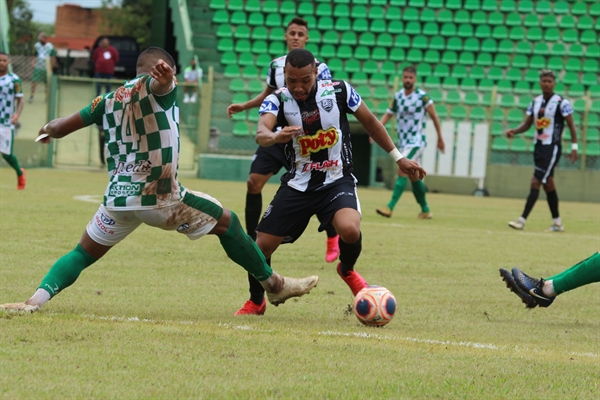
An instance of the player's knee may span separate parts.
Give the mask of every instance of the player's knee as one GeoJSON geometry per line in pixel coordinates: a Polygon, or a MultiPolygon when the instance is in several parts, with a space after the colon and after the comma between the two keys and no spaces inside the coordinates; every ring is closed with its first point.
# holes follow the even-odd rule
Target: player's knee
{"type": "Polygon", "coordinates": [[[354,243],[358,241],[360,237],[360,229],[358,226],[350,225],[351,224],[344,226],[340,229],[338,229],[338,233],[343,241],[350,244],[354,243]]]}
{"type": "Polygon", "coordinates": [[[247,189],[248,193],[255,194],[261,193],[263,187],[264,187],[265,183],[263,180],[259,179],[256,178],[251,175],[248,179],[247,182],[247,189]]]}

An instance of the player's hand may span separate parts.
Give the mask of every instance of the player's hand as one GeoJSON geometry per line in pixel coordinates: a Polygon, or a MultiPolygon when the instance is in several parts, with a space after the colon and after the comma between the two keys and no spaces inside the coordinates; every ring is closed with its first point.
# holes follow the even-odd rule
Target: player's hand
{"type": "Polygon", "coordinates": [[[374,142],[373,138],[369,136],[369,143],[371,146],[374,142]]]}
{"type": "Polygon", "coordinates": [[[437,149],[443,154],[445,151],[445,143],[443,139],[439,137],[437,145],[437,149]]]}
{"type": "Polygon", "coordinates": [[[300,126],[286,126],[281,129],[276,135],[275,140],[280,143],[285,143],[293,138],[304,134],[303,128],[300,126]]]}
{"type": "Polygon", "coordinates": [[[509,138],[513,138],[515,134],[515,130],[514,129],[510,129],[506,131],[506,136],[509,138]]]}
{"type": "Polygon", "coordinates": [[[17,124],[19,119],[19,115],[17,114],[13,114],[10,119],[11,123],[11,124],[15,125],[17,124]]]}
{"type": "Polygon", "coordinates": [[[150,76],[156,80],[161,86],[166,86],[171,84],[173,80],[173,69],[166,62],[161,59],[159,59],[150,72],[150,76]]]}
{"type": "Polygon", "coordinates": [[[227,107],[226,111],[229,118],[232,118],[232,115],[235,114],[239,113],[244,111],[242,104],[232,104],[227,107]]]}
{"type": "Polygon", "coordinates": [[[424,178],[427,174],[425,170],[416,162],[403,157],[397,163],[401,171],[405,174],[412,178],[420,179],[420,180],[424,178]]]}
{"type": "Polygon", "coordinates": [[[568,159],[570,159],[573,165],[577,160],[578,158],[578,155],[577,150],[572,150],[568,157],[568,159]]]}
{"type": "Polygon", "coordinates": [[[36,137],[35,142],[40,142],[45,144],[49,144],[51,140],[51,138],[48,131],[48,124],[46,124],[39,130],[37,138],[36,137]]]}

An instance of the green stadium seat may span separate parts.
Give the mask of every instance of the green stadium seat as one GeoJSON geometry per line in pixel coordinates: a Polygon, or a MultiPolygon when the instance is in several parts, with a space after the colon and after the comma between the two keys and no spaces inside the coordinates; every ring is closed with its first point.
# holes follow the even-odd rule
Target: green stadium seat
{"type": "Polygon", "coordinates": [[[364,5],[359,4],[355,4],[352,6],[351,13],[351,18],[355,19],[358,18],[365,18],[368,14],[367,7],[364,5]]]}
{"type": "Polygon", "coordinates": [[[241,52],[240,54],[239,52],[238,64],[241,66],[254,66],[255,63],[253,54],[249,52],[241,52]]]}
{"type": "Polygon", "coordinates": [[[428,76],[432,74],[432,65],[426,62],[424,63],[417,64],[416,71],[417,76],[428,76]]]}
{"type": "Polygon", "coordinates": [[[519,81],[515,83],[514,88],[514,92],[518,94],[530,94],[531,92],[531,87],[529,82],[521,81],[519,81]]]}
{"type": "Polygon", "coordinates": [[[211,9],[224,10],[226,7],[226,5],[224,1],[222,0],[210,0],[209,7],[211,9]]]}
{"type": "MultiPolygon", "coordinates": [[[[438,22],[437,17],[435,11],[432,9],[423,9],[420,14],[419,19],[421,22],[438,22]]],[[[386,17],[387,19],[391,19],[389,16],[391,12],[391,8],[388,8],[388,13],[387,11],[386,17]]],[[[401,13],[400,9],[398,9],[400,14],[399,14],[398,18],[401,18],[401,13]]]]}
{"type": "Polygon", "coordinates": [[[216,11],[213,16],[212,22],[216,24],[227,24],[229,21],[229,14],[226,10],[222,9],[216,11]]]}
{"type": "Polygon", "coordinates": [[[398,7],[396,7],[390,6],[387,11],[385,15],[385,19],[390,21],[397,20],[401,20],[402,18],[402,10],[398,7]]]}
{"type": "Polygon", "coordinates": [[[337,52],[336,51],[336,46],[331,44],[325,44],[319,48],[319,56],[328,59],[336,56],[337,52]]]}
{"type": "Polygon", "coordinates": [[[234,78],[236,79],[232,79],[229,85],[229,90],[234,92],[238,92],[245,91],[246,83],[243,79],[239,78],[234,78]]]}
{"type": "MultiPolygon", "coordinates": [[[[559,27],[564,30],[564,29],[573,28],[575,27],[576,19],[571,15],[563,15],[560,20],[559,27]]],[[[580,17],[583,18],[585,17],[580,17]]]]}
{"type": "Polygon", "coordinates": [[[459,57],[459,58],[458,62],[463,65],[474,65],[475,63],[475,57],[473,53],[471,52],[462,52],[459,57]]]}
{"type": "Polygon", "coordinates": [[[438,11],[437,18],[437,22],[441,24],[447,23],[451,23],[453,20],[453,13],[451,10],[445,9],[441,9],[443,10],[438,11]]]}
{"type": "Polygon", "coordinates": [[[448,41],[446,47],[447,50],[458,51],[462,51],[463,47],[463,42],[461,38],[455,37],[450,37],[448,41]]]}
{"type": "Polygon", "coordinates": [[[590,86],[588,89],[591,94],[591,97],[595,99],[600,98],[600,84],[596,83],[592,83],[588,85],[590,86]]]}
{"type": "Polygon", "coordinates": [[[424,35],[430,36],[434,36],[438,35],[439,31],[439,27],[437,23],[433,22],[428,22],[424,24],[423,29],[422,31],[424,35]]]}
{"type": "Polygon", "coordinates": [[[421,33],[421,23],[417,21],[411,21],[406,24],[405,28],[405,32],[410,35],[417,35],[421,33]]]}
{"type": "Polygon", "coordinates": [[[600,143],[594,142],[590,142],[592,143],[587,143],[585,151],[586,156],[591,157],[596,157],[600,156],[600,143]]]}
{"type": "Polygon", "coordinates": [[[477,54],[476,63],[477,65],[486,66],[491,66],[492,64],[492,55],[489,53],[482,53],[484,52],[477,54]]]}
{"type": "Polygon", "coordinates": [[[542,40],[542,38],[543,32],[541,28],[537,27],[531,27],[533,28],[529,28],[527,32],[526,37],[529,41],[536,42],[542,40]]]}
{"type": "Polygon", "coordinates": [[[329,30],[334,28],[334,20],[332,17],[326,16],[320,16],[317,23],[317,28],[321,30],[329,30]]]}
{"type": "Polygon", "coordinates": [[[542,19],[541,26],[547,28],[554,28],[558,26],[558,23],[555,15],[551,14],[546,14],[542,19]]]}
{"type": "Polygon", "coordinates": [[[251,50],[251,45],[250,40],[246,39],[243,39],[236,41],[235,45],[234,50],[239,53],[248,52],[251,50]]]}
{"type": "MultiPolygon", "coordinates": [[[[327,16],[329,17],[333,15],[333,10],[330,4],[320,3],[316,5],[315,15],[319,17],[327,16]]],[[[348,11],[349,13],[349,8],[348,11]]]]}
{"type": "Polygon", "coordinates": [[[516,10],[516,2],[513,0],[502,0],[500,7],[499,6],[500,11],[504,12],[505,13],[511,12],[516,10]]]}
{"type": "Polygon", "coordinates": [[[523,26],[530,28],[533,27],[539,27],[540,24],[538,15],[536,14],[530,14],[526,15],[523,22],[523,26]]]}
{"type": "Polygon", "coordinates": [[[482,10],[490,12],[492,11],[496,11],[497,9],[497,1],[495,0],[483,0],[481,8],[482,10]]]}
{"type": "Polygon", "coordinates": [[[280,57],[281,55],[286,53],[286,50],[283,43],[281,42],[272,42],[269,46],[269,53],[274,57],[272,58],[280,57]]]}
{"type": "Polygon", "coordinates": [[[463,103],[466,105],[479,105],[480,101],[478,93],[472,92],[468,92],[470,93],[466,93],[465,96],[463,103]]]}
{"type": "Polygon", "coordinates": [[[472,11],[470,23],[474,25],[488,24],[487,23],[487,15],[484,11],[478,10],[473,12],[472,11]]]}
{"type": "Polygon", "coordinates": [[[585,89],[583,85],[584,84],[573,84],[569,87],[568,94],[569,96],[576,97],[584,96],[585,94],[585,89]]]}
{"type": "Polygon", "coordinates": [[[525,74],[524,79],[525,82],[534,83],[538,83],[539,81],[539,71],[529,69],[531,70],[527,70],[525,74]]]}
{"type": "Polygon", "coordinates": [[[587,46],[586,56],[588,57],[595,58],[600,58],[600,45],[596,44],[591,44],[587,46]]]}
{"type": "Polygon", "coordinates": [[[351,28],[351,23],[349,18],[336,18],[334,27],[336,31],[341,32],[345,32],[350,30],[351,28]]]}
{"type": "Polygon", "coordinates": [[[444,98],[443,91],[435,89],[428,91],[428,94],[431,99],[435,102],[442,102],[444,98]]]}
{"type": "Polygon", "coordinates": [[[386,21],[382,19],[378,19],[376,20],[372,20],[370,27],[370,31],[376,33],[382,33],[387,31],[387,28],[386,21]]]}
{"type": "Polygon", "coordinates": [[[455,36],[457,32],[455,23],[444,23],[442,26],[440,33],[442,36],[446,36],[450,37],[455,36]]]}
{"type": "Polygon", "coordinates": [[[233,131],[233,135],[238,136],[246,136],[250,135],[250,129],[249,125],[245,122],[237,122],[234,124],[233,131]]]}
{"type": "Polygon", "coordinates": [[[262,27],[264,24],[264,17],[263,13],[255,12],[250,14],[248,17],[248,24],[251,26],[262,27]]]}
{"type": "Polygon", "coordinates": [[[361,71],[361,66],[360,62],[356,59],[351,59],[347,60],[345,66],[345,70],[350,73],[355,73],[361,71]]]}
{"type": "Polygon", "coordinates": [[[522,25],[521,16],[519,13],[513,12],[506,16],[506,19],[505,24],[508,26],[512,27],[516,26],[520,26],[522,25]]]}
{"type": "Polygon", "coordinates": [[[248,97],[245,93],[241,92],[237,92],[239,93],[235,93],[232,100],[232,103],[243,103],[247,101],[248,101],[248,97]]]}
{"type": "Polygon", "coordinates": [[[517,68],[526,68],[529,66],[529,62],[526,56],[524,55],[519,54],[514,57],[511,65],[517,68]]]}
{"type": "Polygon", "coordinates": [[[505,95],[502,95],[499,105],[500,107],[509,108],[513,107],[515,104],[515,97],[511,95],[503,94],[505,95]]]}
{"type": "Polygon", "coordinates": [[[404,26],[402,21],[398,20],[392,20],[394,21],[390,21],[389,26],[388,24],[387,30],[390,34],[395,35],[400,34],[404,32],[404,26]]]}
{"type": "Polygon", "coordinates": [[[531,98],[528,96],[521,96],[520,98],[519,96],[519,101],[517,102],[517,106],[522,110],[527,110],[528,107],[531,102],[531,98]]]}
{"type": "Polygon", "coordinates": [[[458,56],[456,52],[454,51],[447,51],[443,53],[441,62],[450,65],[456,64],[458,61],[458,56]]]}
{"type": "Polygon", "coordinates": [[[446,48],[445,40],[440,36],[435,36],[433,37],[432,37],[429,43],[429,48],[435,50],[442,50],[446,48]]]}
{"type": "Polygon", "coordinates": [[[546,68],[546,62],[545,57],[537,55],[530,57],[529,66],[529,68],[538,69],[542,69],[546,68]]]}
{"type": "Polygon", "coordinates": [[[296,14],[296,2],[294,1],[282,1],[280,7],[279,12],[285,15],[296,14]]]}
{"type": "Polygon", "coordinates": [[[372,74],[369,80],[370,84],[376,86],[382,86],[387,84],[388,79],[386,75],[382,73],[377,72],[372,74]]]}
{"type": "Polygon", "coordinates": [[[425,78],[425,87],[431,89],[433,89],[441,87],[441,82],[439,77],[431,76],[425,78]]]}
{"type": "Polygon", "coordinates": [[[498,67],[505,68],[509,66],[510,64],[510,59],[508,55],[506,54],[497,54],[494,60],[494,65],[498,67]]]}
{"type": "Polygon", "coordinates": [[[342,35],[340,42],[343,45],[348,45],[352,46],[356,45],[358,41],[356,33],[352,31],[344,31],[342,35]]]}
{"type": "Polygon", "coordinates": [[[576,43],[571,45],[570,44],[568,53],[569,57],[583,57],[585,53],[584,47],[581,45],[576,43]]]}
{"type": "Polygon", "coordinates": [[[230,23],[233,25],[243,25],[247,23],[247,16],[245,12],[243,11],[237,11],[233,12],[230,19],[230,23]]]}
{"type": "Polygon", "coordinates": [[[512,82],[504,80],[502,80],[496,83],[498,84],[496,85],[498,94],[499,93],[511,93],[513,88],[512,86],[512,82]]]}
{"type": "Polygon", "coordinates": [[[555,42],[559,40],[560,38],[560,31],[556,28],[549,28],[545,30],[544,36],[544,40],[550,42],[555,42]]]}
{"type": "Polygon", "coordinates": [[[426,62],[435,64],[439,62],[440,62],[440,55],[439,51],[435,50],[427,50],[424,55],[423,60],[426,62]]]}
{"type": "Polygon", "coordinates": [[[578,31],[575,29],[568,29],[563,31],[562,40],[563,42],[568,43],[573,43],[578,41],[579,39],[578,31]]]}
{"type": "Polygon", "coordinates": [[[494,12],[489,15],[488,20],[488,24],[493,25],[504,25],[505,23],[503,14],[499,12],[494,12]]]}
{"type": "Polygon", "coordinates": [[[373,92],[373,97],[374,99],[383,100],[388,100],[389,96],[390,96],[387,87],[381,86],[376,86],[373,92]]]}
{"type": "Polygon", "coordinates": [[[465,0],[464,7],[465,10],[472,10],[470,11],[480,10],[481,8],[481,1],[479,0],[465,0]]]}
{"type": "Polygon", "coordinates": [[[524,110],[513,109],[508,111],[506,119],[508,122],[519,123],[517,122],[522,122],[524,118],[524,110]]]}
{"type": "Polygon", "coordinates": [[[368,82],[368,77],[366,73],[362,72],[357,72],[353,74],[352,73],[351,80],[350,78],[352,84],[355,85],[367,84],[368,82]]]}
{"type": "Polygon", "coordinates": [[[413,63],[418,63],[422,61],[423,59],[423,55],[421,50],[419,49],[413,49],[415,48],[408,50],[407,57],[407,61],[413,63]]]}
{"type": "Polygon", "coordinates": [[[511,53],[511,55],[514,51],[514,43],[513,41],[508,39],[504,39],[499,42],[498,48],[498,52],[503,53],[511,53]]]}
{"type": "Polygon", "coordinates": [[[580,59],[576,58],[569,58],[566,63],[565,68],[566,71],[573,72],[577,72],[581,71],[582,68],[580,59]]]}
{"type": "Polygon", "coordinates": [[[392,47],[393,43],[393,38],[391,34],[386,32],[382,33],[381,33],[377,36],[376,45],[380,47],[392,47]]]}
{"type": "Polygon", "coordinates": [[[598,38],[596,33],[595,31],[590,29],[591,30],[584,30],[581,34],[580,39],[579,41],[583,44],[589,44],[596,43],[598,38]]]}
{"type": "Polygon", "coordinates": [[[492,35],[492,31],[489,25],[478,25],[475,30],[474,35],[475,38],[486,39],[491,37],[492,35]]]}
{"type": "Polygon", "coordinates": [[[522,73],[520,69],[516,68],[511,68],[506,71],[506,79],[512,82],[517,82],[521,81],[522,77],[522,73]]]}
{"type": "MultiPolygon", "coordinates": [[[[586,137],[586,141],[589,142],[596,142],[600,141],[600,130],[588,129],[586,137]]],[[[588,126],[589,128],[589,123],[588,126]]]]}
{"type": "Polygon", "coordinates": [[[315,42],[308,42],[306,45],[305,49],[309,51],[317,58],[321,57],[320,48],[315,42]]]}
{"type": "Polygon", "coordinates": [[[445,4],[447,9],[456,10],[458,10],[462,8],[462,0],[446,0],[446,4],[445,4]]]}
{"type": "Polygon", "coordinates": [[[566,46],[562,43],[556,43],[552,46],[550,54],[553,56],[559,56],[561,57],[567,54],[566,46]]]}
{"type": "Polygon", "coordinates": [[[344,65],[342,60],[336,57],[331,57],[333,58],[328,59],[327,64],[328,67],[334,75],[336,71],[340,71],[344,69],[344,65]]]}
{"type": "Polygon", "coordinates": [[[566,72],[564,75],[562,80],[564,84],[569,85],[579,83],[579,74],[576,72],[566,72]]]}
{"type": "Polygon", "coordinates": [[[339,58],[344,59],[349,59],[352,57],[353,53],[352,48],[348,45],[341,45],[337,48],[337,52],[336,56],[339,58]]]}
{"type": "Polygon", "coordinates": [[[586,108],[586,100],[584,99],[578,99],[573,102],[573,110],[579,113],[584,113],[586,108]]]}
{"type": "Polygon", "coordinates": [[[512,140],[512,142],[510,146],[510,150],[516,152],[527,152],[528,150],[528,143],[526,139],[519,137],[517,137],[512,140]]]}
{"type": "Polygon", "coordinates": [[[276,14],[272,13],[274,14],[267,14],[267,16],[265,20],[265,26],[270,27],[281,27],[282,25],[282,18],[280,14],[276,14]]]}
{"type": "Polygon", "coordinates": [[[366,46],[370,47],[375,45],[376,41],[376,35],[371,32],[365,32],[360,35],[358,42],[361,46],[366,46]]]}
{"type": "Polygon", "coordinates": [[[538,55],[547,55],[549,54],[549,50],[548,45],[546,42],[538,42],[534,44],[533,53],[533,54],[538,55]]]}
{"type": "Polygon", "coordinates": [[[401,62],[405,61],[406,57],[405,49],[396,47],[391,50],[389,56],[391,61],[401,62]]]}
{"type": "Polygon", "coordinates": [[[378,61],[384,61],[388,59],[388,52],[386,48],[380,47],[375,47],[372,52],[370,56],[373,60],[378,61]]]}
{"type": "Polygon", "coordinates": [[[496,81],[504,79],[504,72],[502,68],[496,67],[492,67],[488,70],[487,77],[487,78],[496,81]]]}
{"type": "Polygon", "coordinates": [[[298,14],[303,17],[311,15],[315,15],[315,11],[314,6],[311,2],[299,2],[297,13],[298,14]]]}
{"type": "Polygon", "coordinates": [[[562,57],[559,57],[553,56],[549,58],[547,67],[552,70],[558,71],[562,70],[564,66],[564,62],[562,57]]]}
{"type": "Polygon", "coordinates": [[[461,106],[454,106],[450,114],[450,117],[455,120],[462,120],[467,119],[467,112],[465,107],[461,106]]]}
{"type": "Polygon", "coordinates": [[[518,6],[517,11],[518,11],[523,14],[526,13],[530,13],[534,10],[533,1],[529,0],[520,0],[518,6]]]}
{"type": "Polygon", "coordinates": [[[229,38],[233,37],[233,32],[230,25],[226,24],[223,24],[218,26],[217,30],[216,35],[219,38],[229,38]]]}
{"type": "Polygon", "coordinates": [[[491,126],[491,133],[493,137],[502,137],[505,133],[505,131],[503,125],[498,123],[493,123],[491,126]]]}
{"type": "Polygon", "coordinates": [[[508,38],[514,41],[521,40],[525,39],[525,31],[522,27],[518,26],[517,26],[510,28],[508,38]]]}
{"type": "Polygon", "coordinates": [[[485,70],[483,67],[479,66],[473,66],[470,71],[470,75],[469,75],[471,78],[479,80],[479,79],[483,79],[486,77],[485,70]]]}
{"type": "Polygon", "coordinates": [[[337,32],[333,30],[327,30],[323,35],[321,42],[325,44],[331,44],[336,45],[341,41],[337,32]]]}
{"type": "Polygon", "coordinates": [[[284,28],[280,27],[274,27],[270,29],[269,34],[269,40],[274,41],[282,41],[284,38],[285,32],[284,28]]]}
{"type": "Polygon", "coordinates": [[[441,104],[436,104],[435,106],[436,112],[439,118],[442,119],[446,119],[448,115],[447,108],[445,105],[441,104]]]}
{"type": "Polygon", "coordinates": [[[226,52],[222,55],[221,59],[221,63],[225,65],[232,64],[237,64],[237,57],[236,53],[232,52],[226,52]]]}
{"type": "Polygon", "coordinates": [[[370,50],[368,47],[359,45],[355,50],[354,53],[354,57],[359,60],[367,60],[371,57],[370,50]]]}
{"type": "Polygon", "coordinates": [[[392,61],[384,61],[381,65],[381,71],[383,74],[390,75],[394,75],[398,72],[396,68],[396,64],[392,61]]]}
{"type": "Polygon", "coordinates": [[[478,121],[482,121],[486,119],[487,119],[486,112],[484,108],[480,107],[473,107],[470,112],[469,117],[471,120],[478,121]]]}
{"type": "MultiPolygon", "coordinates": [[[[435,9],[440,9],[444,7],[444,0],[428,0],[427,4],[428,8],[435,9]]],[[[394,2],[393,0],[389,3],[393,4],[394,2]]]]}
{"type": "Polygon", "coordinates": [[[433,76],[443,78],[450,76],[450,69],[448,65],[446,64],[440,63],[442,64],[437,64],[433,70],[433,76]]]}
{"type": "Polygon", "coordinates": [[[462,24],[469,23],[471,18],[469,11],[465,10],[459,10],[455,12],[453,21],[457,24],[462,24]]]}
{"type": "Polygon", "coordinates": [[[554,3],[553,13],[558,15],[567,14],[570,12],[568,2],[564,1],[558,1],[554,3]]]}
{"type": "Polygon", "coordinates": [[[477,88],[476,80],[472,78],[465,78],[461,80],[461,90],[466,91],[476,90],[477,88]]]}
{"type": "Polygon", "coordinates": [[[466,38],[473,37],[474,31],[473,26],[470,24],[460,24],[458,30],[457,35],[460,37],[466,38]]]}
{"type": "Polygon", "coordinates": [[[501,122],[504,121],[505,117],[504,112],[502,109],[498,108],[494,108],[493,111],[492,116],[492,120],[497,122],[501,122]]]}
{"type": "Polygon", "coordinates": [[[407,21],[418,21],[419,19],[419,14],[417,9],[415,8],[410,7],[405,9],[403,14],[402,15],[402,20],[407,21]]]}
{"type": "Polygon", "coordinates": [[[223,52],[228,52],[233,51],[234,48],[234,44],[233,39],[227,38],[222,38],[224,39],[219,39],[217,45],[217,50],[223,52]]]}
{"type": "Polygon", "coordinates": [[[270,64],[272,60],[269,54],[265,52],[263,54],[259,54],[256,60],[256,66],[261,68],[268,67],[270,64]]]}
{"type": "Polygon", "coordinates": [[[584,30],[593,29],[594,27],[594,21],[592,17],[588,16],[580,16],[577,22],[577,28],[580,30],[584,30]]]}
{"type": "MultiPolygon", "coordinates": [[[[234,37],[238,39],[249,39],[251,35],[251,30],[249,26],[245,25],[240,25],[242,26],[238,26],[235,28],[234,37]]],[[[283,38],[283,34],[280,39],[283,38]]]]}
{"type": "Polygon", "coordinates": [[[369,31],[369,25],[367,19],[363,18],[358,18],[353,21],[352,29],[356,32],[365,32],[369,31]]]}
{"type": "Polygon", "coordinates": [[[552,11],[552,7],[550,2],[549,1],[541,0],[542,1],[537,1],[536,8],[536,12],[542,14],[547,14],[551,12],[552,11]]]}
{"type": "MultiPolygon", "coordinates": [[[[425,0],[409,0],[409,6],[414,7],[421,8],[425,7],[425,0]]],[[[380,5],[387,5],[387,1],[382,1],[383,4],[380,5]]],[[[372,5],[373,4],[373,0],[371,0],[372,5]]]]}
{"type": "Polygon", "coordinates": [[[224,72],[224,76],[227,78],[238,78],[241,76],[241,72],[239,67],[237,65],[233,64],[229,64],[225,66],[224,72]]]}
{"type": "MultiPolygon", "coordinates": [[[[468,70],[467,72],[467,67],[463,65],[456,65],[452,68],[452,72],[451,76],[457,79],[463,79],[468,77],[469,75],[468,70]]],[[[438,64],[436,67],[444,66],[449,69],[449,66],[448,66],[444,64],[438,64]]]]}
{"type": "Polygon", "coordinates": [[[491,79],[485,78],[479,80],[478,89],[479,91],[484,92],[490,92],[492,91],[494,87],[494,83],[491,79]]]}
{"type": "Polygon", "coordinates": [[[458,79],[457,79],[453,77],[446,77],[443,81],[442,87],[447,90],[453,90],[458,89],[459,84],[458,79]]]}
{"type": "Polygon", "coordinates": [[[341,71],[337,73],[336,74],[335,78],[341,80],[349,80],[349,76],[347,72],[345,71],[341,71]]]}
{"type": "Polygon", "coordinates": [[[259,70],[253,65],[249,65],[244,68],[242,75],[243,78],[248,79],[253,79],[258,77],[259,75],[259,70]]]}
{"type": "Polygon", "coordinates": [[[368,16],[369,19],[375,20],[384,19],[385,11],[384,13],[384,8],[380,6],[375,6],[371,5],[369,9],[368,16]]]}

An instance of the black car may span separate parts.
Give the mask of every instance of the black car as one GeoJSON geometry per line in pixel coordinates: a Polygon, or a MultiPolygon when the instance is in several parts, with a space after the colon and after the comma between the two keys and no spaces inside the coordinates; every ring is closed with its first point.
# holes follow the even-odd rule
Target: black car
{"type": "Polygon", "coordinates": [[[88,62],[89,68],[89,73],[90,77],[94,77],[94,64],[91,58],[94,51],[99,45],[101,39],[107,38],[112,46],[116,48],[119,53],[119,60],[115,67],[115,78],[119,78],[130,79],[136,77],[136,66],[137,58],[140,52],[138,43],[135,38],[128,36],[108,36],[104,35],[97,38],[90,52],[90,57],[88,62]]]}

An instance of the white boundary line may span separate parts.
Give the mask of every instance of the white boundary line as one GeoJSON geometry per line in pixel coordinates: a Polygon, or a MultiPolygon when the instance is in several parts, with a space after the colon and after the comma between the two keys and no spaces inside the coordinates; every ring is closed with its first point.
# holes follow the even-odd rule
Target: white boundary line
{"type": "MultiPolygon", "coordinates": [[[[362,339],[395,340],[406,342],[443,346],[462,347],[498,351],[507,350],[516,352],[543,353],[548,352],[547,350],[533,349],[521,346],[500,346],[487,343],[446,341],[444,340],[426,339],[409,337],[401,337],[364,332],[353,332],[347,333],[332,331],[323,331],[316,334],[323,336],[346,337],[353,337],[362,339]]],[[[165,320],[143,319],[136,317],[99,316],[92,314],[83,314],[82,317],[104,321],[113,321],[129,323],[165,323],[188,326],[197,324],[197,321],[183,320],[165,320]]],[[[272,329],[263,329],[257,328],[247,325],[239,325],[231,323],[225,323],[219,322],[218,326],[227,329],[243,331],[270,332],[276,331],[272,329]]],[[[599,358],[599,354],[592,352],[568,352],[567,355],[572,356],[592,358],[599,358]]],[[[307,332],[294,330],[294,333],[308,334],[307,332]]],[[[554,350],[549,350],[549,352],[554,352],[554,350]]]]}

